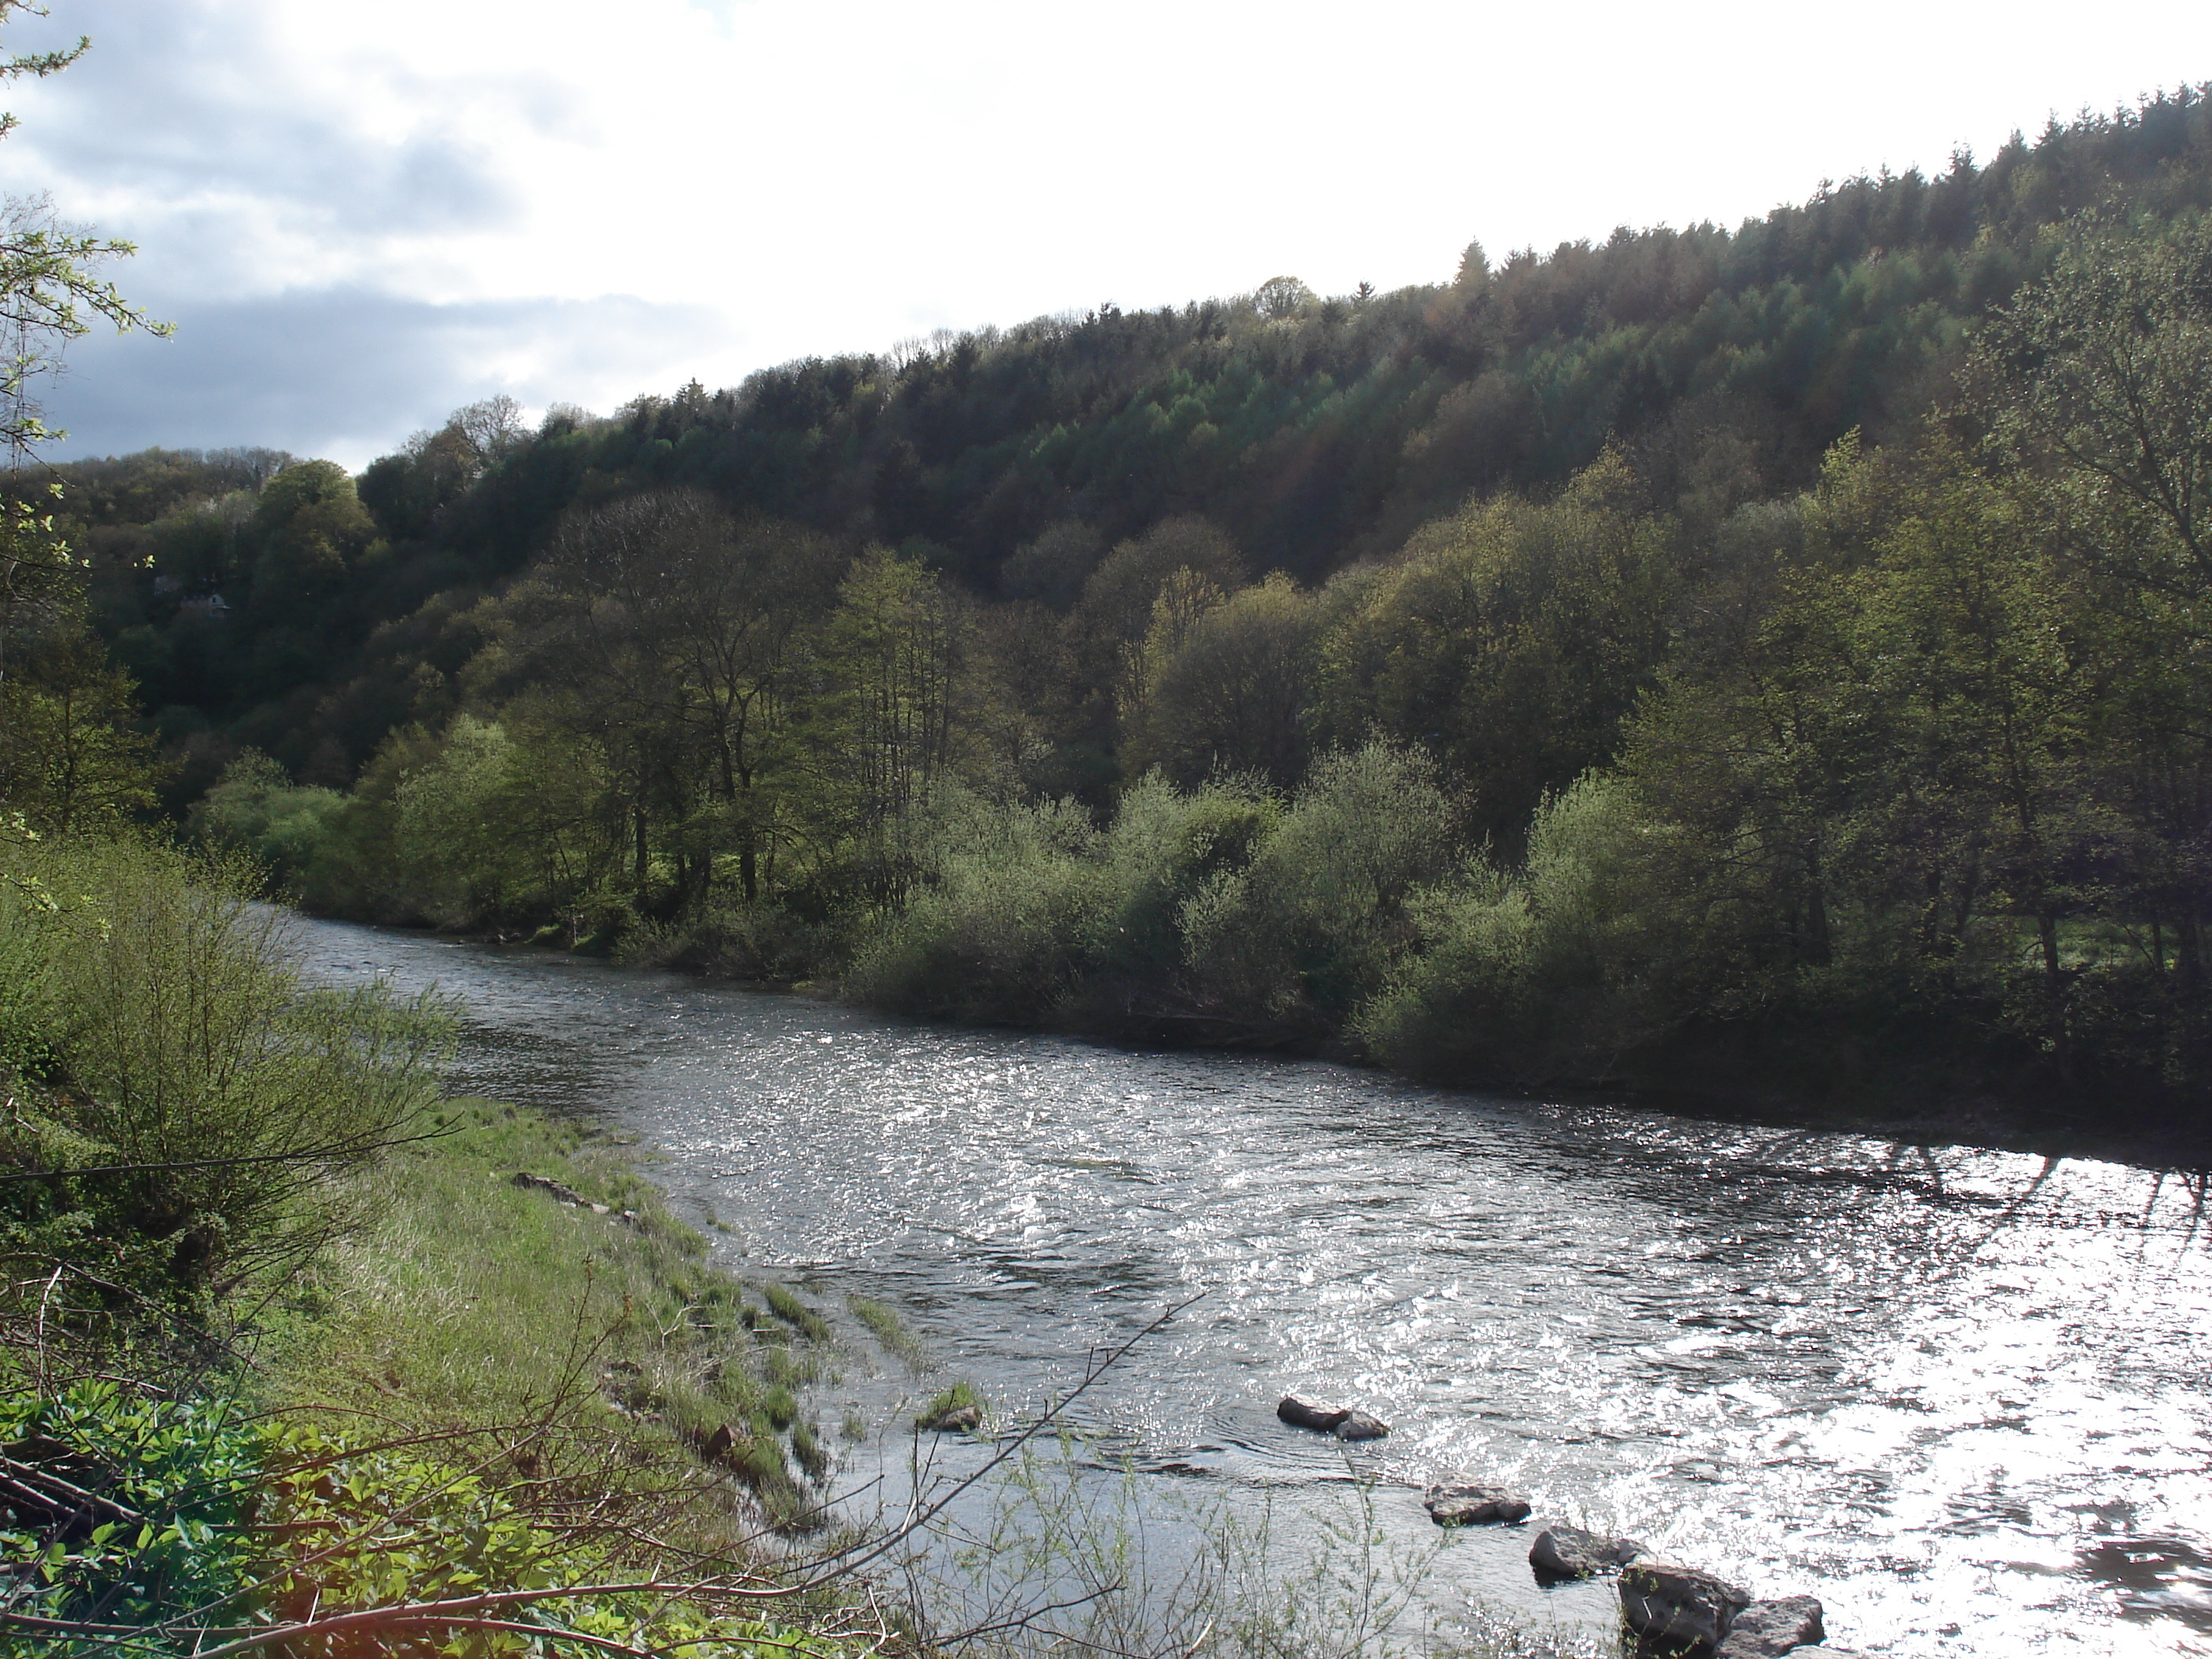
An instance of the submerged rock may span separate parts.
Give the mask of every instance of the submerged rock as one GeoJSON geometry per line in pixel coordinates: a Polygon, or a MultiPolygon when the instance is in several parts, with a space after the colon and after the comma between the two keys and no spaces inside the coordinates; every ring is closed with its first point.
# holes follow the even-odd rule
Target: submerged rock
{"type": "Polygon", "coordinates": [[[1285,1395],[1279,1403],[1276,1413],[1279,1419],[1289,1425],[1332,1434],[1352,1414],[1351,1408],[1311,1401],[1293,1395],[1285,1395]]]}
{"type": "Polygon", "coordinates": [[[1716,1648],[1727,1638],[1735,1617],[1752,1603],[1748,1593],[1709,1573],[1668,1561],[1646,1558],[1632,1562],[1620,1574],[1620,1592],[1624,1621],[1638,1637],[1697,1642],[1716,1648]]]}
{"type": "Polygon", "coordinates": [[[1623,1566],[1647,1551],[1638,1540],[1598,1534],[1555,1522],[1539,1532],[1528,1554],[1532,1567],[1540,1579],[1584,1579],[1605,1570],[1623,1566]]]}
{"type": "Polygon", "coordinates": [[[1819,1644],[1825,1635],[1821,1602],[1811,1596],[1797,1596],[1753,1602],[1735,1617],[1714,1659],[1781,1659],[1781,1656],[1802,1654],[1809,1644],[1819,1644]]]}
{"type": "Polygon", "coordinates": [[[1474,1483],[1431,1486],[1425,1491],[1423,1502],[1436,1525],[1448,1528],[1490,1523],[1510,1523],[1525,1520],[1533,1509],[1526,1497],[1498,1488],[1474,1483]]]}
{"type": "Polygon", "coordinates": [[[1387,1437],[1390,1432],[1390,1426],[1369,1413],[1356,1409],[1347,1412],[1335,1425],[1333,1431],[1338,1439],[1348,1442],[1372,1440],[1387,1437]]]}
{"type": "Polygon", "coordinates": [[[933,1396],[914,1420],[918,1431],[957,1433],[973,1433],[981,1428],[985,1416],[985,1403],[970,1385],[963,1381],[933,1396]]]}

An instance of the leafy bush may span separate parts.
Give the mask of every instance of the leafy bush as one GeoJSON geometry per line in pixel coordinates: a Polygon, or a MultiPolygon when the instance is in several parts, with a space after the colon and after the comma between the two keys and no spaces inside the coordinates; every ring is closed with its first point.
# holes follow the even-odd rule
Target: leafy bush
{"type": "Polygon", "coordinates": [[[1622,781],[1594,775],[1546,802],[1536,815],[1523,867],[1510,873],[1483,860],[1414,895],[1407,908],[1421,947],[1406,953],[1389,982],[1355,1013],[1353,1031],[1369,1051],[1391,1066],[1417,1075],[1458,1080],[1581,1081],[1616,1074],[1620,1060],[1662,1036],[1684,1012],[1689,988],[1699,981],[1698,933],[1668,902],[1671,833],[1648,819],[1622,781]]]}
{"type": "MultiPolygon", "coordinates": [[[[0,1517],[0,1553],[17,1577],[8,1609],[40,1617],[143,1628],[181,1620],[176,1633],[124,1639],[109,1650],[128,1655],[188,1654],[197,1630],[232,1621],[252,1581],[259,1544],[250,1527],[259,1504],[266,1434],[242,1421],[233,1404],[222,1399],[147,1401],[105,1381],[88,1381],[49,1395],[33,1391],[0,1397],[0,1446],[18,1470],[0,1517]]],[[[91,1652],[106,1644],[56,1642],[51,1653],[91,1652]]]]}
{"type": "MultiPolygon", "coordinates": [[[[821,975],[841,958],[845,931],[836,925],[810,921],[782,906],[764,901],[750,903],[710,901],[679,920],[665,923],[639,921],[622,933],[614,957],[623,965],[702,974],[740,981],[788,984],[821,975]]],[[[556,926],[544,942],[565,944],[556,926]]]]}
{"type": "Polygon", "coordinates": [[[1189,987],[1194,998],[1226,1019],[1299,1035],[1328,1036],[1384,978],[1413,936],[1404,909],[1415,889],[1443,874],[1457,854],[1460,814],[1425,751],[1378,741],[1322,757],[1246,866],[1220,871],[1186,902],[1181,912],[1189,987]]]}
{"type": "Polygon", "coordinates": [[[181,1654],[276,1626],[301,1625],[280,1650],[300,1656],[493,1655],[536,1630],[578,1632],[638,1647],[682,1646],[714,1654],[844,1655],[847,1644],[786,1621],[752,1617],[744,1601],[706,1587],[684,1595],[592,1589],[652,1578],[619,1528],[520,1501],[526,1493],[450,1455],[451,1436],[368,1445],[308,1424],[249,1424],[223,1399],[149,1402],[102,1381],[53,1395],[0,1395],[0,1435],[19,1469],[0,1543],[18,1578],[6,1612],[81,1627],[16,1632],[9,1650],[58,1658],[104,1651],[137,1659],[181,1654]],[[483,1597],[475,1607],[432,1607],[483,1597]]]}
{"type": "Polygon", "coordinates": [[[0,1160],[49,1177],[0,1184],[0,1243],[71,1262],[73,1287],[99,1279],[116,1291],[196,1304],[259,1272],[297,1265],[351,1218],[358,1196],[340,1177],[409,1129],[435,1096],[434,1070],[449,1028],[433,999],[401,1001],[380,986],[345,993],[307,990],[289,965],[283,914],[253,903],[247,874],[130,842],[1,848],[0,932],[6,939],[6,1050],[21,1088],[16,1110],[0,1134],[0,1160]]]}
{"type": "Polygon", "coordinates": [[[961,791],[941,793],[921,855],[928,881],[860,949],[847,981],[865,1000],[926,1014],[1027,1024],[1049,1012],[1072,990],[1082,965],[1081,945],[1100,906],[1103,885],[1094,854],[1097,836],[1084,810],[1071,801],[1003,805],[961,791]]]}
{"type": "Polygon", "coordinates": [[[297,880],[314,865],[331,841],[333,822],[348,809],[347,797],[334,789],[295,785],[278,762],[250,749],[228,765],[215,787],[191,809],[186,827],[191,838],[206,846],[245,853],[279,880],[297,880]]]}
{"type": "Polygon", "coordinates": [[[1216,778],[1186,792],[1153,774],[1134,785],[1121,796],[1103,845],[1107,894],[1085,949],[1103,983],[1094,988],[1098,994],[1127,994],[1171,981],[1182,966],[1183,906],[1207,881],[1244,866],[1281,817],[1281,802],[1249,778],[1216,778]]]}

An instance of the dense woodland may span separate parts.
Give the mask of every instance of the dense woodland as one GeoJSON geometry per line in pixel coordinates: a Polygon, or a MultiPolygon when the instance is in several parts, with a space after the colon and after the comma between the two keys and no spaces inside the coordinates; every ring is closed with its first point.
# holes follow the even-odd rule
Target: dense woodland
{"type": "Polygon", "coordinates": [[[960,1018],[1347,1054],[1449,1081],[2051,1108],[2083,1101],[2201,1135],[2211,1073],[2212,107],[2203,88],[2049,129],[1943,173],[1855,179],[1735,228],[1646,229],[1498,260],[1472,245],[1449,283],[1324,298],[1291,278],[1178,309],[1092,312],[764,371],[732,391],[641,397],[606,419],[558,407],[533,429],[492,398],[363,471],[265,452],[157,452],[17,475],[0,615],[0,797],[45,831],[163,814],[200,841],[249,849],[313,908],[539,938],[751,979],[831,981],[884,1005],[960,1018]]]}

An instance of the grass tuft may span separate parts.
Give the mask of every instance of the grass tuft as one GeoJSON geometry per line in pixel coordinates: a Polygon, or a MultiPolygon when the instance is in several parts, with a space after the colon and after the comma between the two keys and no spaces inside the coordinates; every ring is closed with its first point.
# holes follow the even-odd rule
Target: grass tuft
{"type": "Polygon", "coordinates": [[[900,1359],[912,1373],[919,1374],[931,1368],[926,1346],[905,1325],[896,1310],[885,1304],[852,1292],[847,1298],[848,1310],[865,1325],[884,1351],[900,1359]]]}

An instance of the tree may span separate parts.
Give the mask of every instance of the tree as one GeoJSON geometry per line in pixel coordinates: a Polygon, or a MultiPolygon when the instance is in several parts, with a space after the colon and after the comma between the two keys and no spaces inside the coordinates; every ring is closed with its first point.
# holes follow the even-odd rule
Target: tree
{"type": "Polygon", "coordinates": [[[376,536],[376,525],[362,504],[351,477],[333,461],[311,460],[286,467],[264,484],[247,532],[259,550],[253,571],[256,609],[289,620],[336,596],[376,536]]]}
{"type": "MultiPolygon", "coordinates": [[[[9,198],[0,207],[0,440],[19,466],[40,443],[62,434],[47,429],[29,387],[37,376],[56,369],[65,343],[89,333],[96,318],[125,333],[138,328],[166,337],[173,326],[153,320],[97,275],[104,263],[136,253],[136,245],[61,223],[46,197],[9,198]]],[[[82,36],[73,47],[60,52],[0,56],[0,83],[53,76],[76,62],[89,48],[89,39],[82,36]]],[[[33,0],[0,0],[0,29],[20,15],[43,15],[45,9],[33,0]]],[[[13,113],[0,113],[0,138],[18,124],[13,113]]]]}
{"type": "MultiPolygon", "coordinates": [[[[55,527],[51,509],[12,493],[0,508],[0,792],[52,828],[67,830],[148,803],[153,775],[143,742],[126,729],[131,689],[126,678],[108,670],[100,647],[82,624],[78,578],[82,562],[55,527]],[[25,624],[42,637],[38,684],[10,677],[9,647],[25,624]]],[[[153,322],[96,275],[102,263],[135,252],[135,246],[59,223],[46,198],[9,198],[0,207],[0,441],[19,469],[39,444],[62,434],[47,429],[29,386],[37,375],[56,368],[63,346],[90,331],[89,317],[166,336],[170,325],[153,322]]],[[[90,46],[83,37],[68,51],[0,57],[0,82],[52,76],[76,61],[90,46]]],[[[0,0],[0,28],[19,14],[44,15],[33,0],[0,0]]],[[[0,138],[16,126],[15,116],[0,112],[0,138]]]]}
{"type": "Polygon", "coordinates": [[[109,666],[105,650],[77,612],[70,610],[56,620],[23,661],[21,670],[0,684],[0,804],[21,816],[31,828],[61,836],[106,828],[151,805],[161,772],[147,737],[131,727],[136,690],[128,676],[109,666]]]}
{"type": "Polygon", "coordinates": [[[2200,1000],[2212,975],[2205,934],[2212,864],[2212,218],[2201,215],[2166,227],[2095,221],[2063,233],[2049,275],[1992,319],[1976,345],[1979,408],[2025,510],[2052,526],[2066,561],[2085,585],[2084,597],[2113,632],[2109,725],[2100,746],[2107,796],[2130,823],[2130,909],[2150,927],[2152,959],[2162,973],[2170,941],[2188,998],[2200,1000]]]}
{"type": "MultiPolygon", "coordinates": [[[[763,518],[739,522],[699,490],[658,490],[574,514],[557,532],[544,571],[560,611],[557,633],[568,659],[567,677],[586,683],[588,713],[620,730],[603,736],[610,754],[629,754],[641,813],[657,778],[664,799],[688,817],[690,887],[703,890],[719,851],[736,850],[740,888],[748,902],[759,896],[763,859],[771,859],[781,829],[779,791],[791,757],[789,694],[804,634],[830,610],[845,557],[826,537],[763,518]]],[[[643,839],[639,840],[638,880],[643,882],[643,839]]]]}
{"type": "Polygon", "coordinates": [[[1317,301],[1310,288],[1295,276],[1279,276],[1264,282],[1254,294],[1254,307],[1262,318],[1271,321],[1292,320],[1314,307],[1317,301]]]}
{"type": "Polygon", "coordinates": [[[1976,349],[1995,433],[2005,453],[2041,474],[2051,487],[2049,505],[2063,516],[2083,555],[2126,583],[2192,602],[2212,593],[2212,218],[2201,216],[2163,232],[2103,222],[2065,232],[2050,275],[1990,319],[1976,349]]]}
{"type": "MultiPolygon", "coordinates": [[[[10,670],[9,650],[18,628],[65,600],[75,587],[78,564],[66,540],[57,532],[52,511],[44,504],[12,497],[0,503],[0,686],[4,686],[10,670]]],[[[59,487],[49,486],[49,503],[59,487]]]]}
{"type": "Polygon", "coordinates": [[[1304,768],[1308,741],[1304,721],[1319,630],[1314,602],[1280,572],[1229,599],[1188,571],[1178,571],[1156,601],[1154,624],[1139,653],[1131,698],[1123,715],[1122,763],[1125,775],[1136,776],[1157,763],[1171,780],[1188,787],[1217,774],[1249,770],[1279,789],[1292,785],[1304,768]]]}
{"type": "Polygon", "coordinates": [[[1350,746],[1376,732],[1425,748],[1474,792],[1478,830],[1516,842],[1542,797],[1610,757],[1620,723],[1650,683],[1668,646],[1670,611],[1680,582],[1669,524],[1634,509],[1626,465],[1610,453],[1549,503],[1500,496],[1425,527],[1411,539],[1399,562],[1361,586],[1325,643],[1316,702],[1324,738],[1350,746]]]}
{"type": "Polygon", "coordinates": [[[918,872],[913,841],[919,811],[955,758],[957,691],[965,635],[964,621],[940,580],[914,562],[880,547],[862,554],[840,586],[836,609],[819,633],[813,670],[817,684],[801,734],[817,790],[814,810],[821,837],[843,846],[862,894],[878,906],[894,907],[903,901],[918,872]]]}

